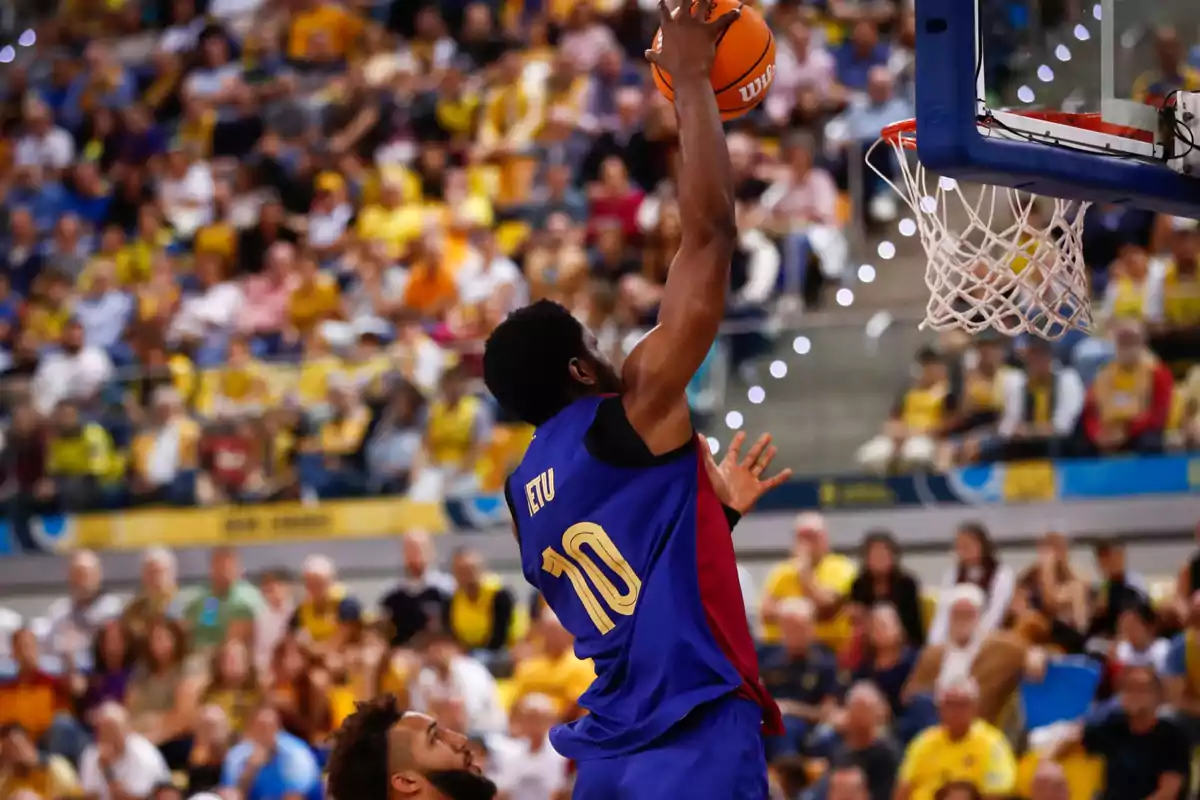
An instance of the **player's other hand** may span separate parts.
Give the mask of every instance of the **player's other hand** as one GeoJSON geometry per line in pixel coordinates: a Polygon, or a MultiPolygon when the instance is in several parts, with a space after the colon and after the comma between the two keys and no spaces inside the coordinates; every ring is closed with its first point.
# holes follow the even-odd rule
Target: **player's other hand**
{"type": "Polygon", "coordinates": [[[775,488],[790,478],[793,472],[788,468],[769,478],[762,477],[778,451],[771,443],[772,438],[769,433],[761,435],[742,459],[740,451],[746,437],[742,431],[735,435],[722,461],[718,464],[713,458],[706,441],[702,435],[698,444],[703,454],[710,479],[718,496],[723,503],[741,514],[748,512],[764,494],[775,488]]]}
{"type": "Polygon", "coordinates": [[[721,35],[740,15],[740,9],[731,11],[714,20],[710,20],[713,6],[712,0],[697,0],[687,8],[690,0],[673,0],[675,7],[668,5],[668,0],[659,0],[661,36],[656,38],[653,49],[646,51],[646,58],[677,80],[683,77],[700,77],[707,79],[711,71],[717,43],[721,35]]]}

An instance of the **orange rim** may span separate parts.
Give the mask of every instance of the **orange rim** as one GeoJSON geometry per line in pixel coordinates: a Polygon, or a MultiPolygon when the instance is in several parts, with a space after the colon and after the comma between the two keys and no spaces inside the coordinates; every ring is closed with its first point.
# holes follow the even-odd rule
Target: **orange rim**
{"type": "MultiPolygon", "coordinates": [[[[1057,111],[1007,111],[1030,119],[1051,122],[1097,133],[1149,143],[1154,143],[1154,133],[1136,128],[1105,122],[1100,113],[1073,113],[1057,111]]],[[[906,119],[887,125],[881,132],[881,138],[904,149],[913,150],[917,148],[917,121],[913,119],[906,119]]],[[[989,128],[993,121],[983,117],[978,123],[989,128]]]]}

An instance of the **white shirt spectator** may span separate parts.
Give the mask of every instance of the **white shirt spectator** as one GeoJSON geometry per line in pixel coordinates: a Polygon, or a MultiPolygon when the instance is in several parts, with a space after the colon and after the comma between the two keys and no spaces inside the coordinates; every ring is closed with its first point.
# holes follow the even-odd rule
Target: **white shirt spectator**
{"type": "Polygon", "coordinates": [[[232,282],[223,282],[213,286],[203,293],[186,298],[173,322],[170,334],[173,338],[188,335],[203,336],[206,331],[212,329],[228,330],[233,326],[244,303],[244,296],[240,287],[232,282]]]}
{"type": "Polygon", "coordinates": [[[289,602],[277,608],[268,603],[264,603],[254,619],[255,631],[255,654],[256,664],[263,670],[269,669],[272,659],[275,647],[288,631],[291,620],[295,613],[295,604],[289,602]]]}
{"type": "Polygon", "coordinates": [[[15,163],[20,166],[35,166],[60,170],[65,168],[73,162],[75,153],[74,141],[68,132],[61,127],[53,126],[43,134],[29,133],[21,137],[15,149],[15,163]]]}
{"type": "Polygon", "coordinates": [[[196,230],[212,221],[213,210],[212,205],[215,189],[211,171],[208,165],[202,162],[196,162],[191,165],[180,179],[165,177],[159,185],[159,196],[162,202],[165,214],[172,225],[183,237],[190,237],[196,230]]]}
{"type": "Polygon", "coordinates": [[[507,721],[493,676],[481,662],[467,656],[459,655],[451,661],[448,675],[444,680],[431,668],[422,668],[410,690],[412,709],[420,711],[427,711],[431,701],[440,696],[456,696],[462,698],[468,721],[469,731],[473,734],[499,733],[505,729],[507,721]]]}
{"type": "MultiPolygon", "coordinates": [[[[977,641],[999,628],[1009,608],[1015,589],[1015,575],[1012,569],[1005,565],[998,565],[994,573],[989,586],[984,588],[986,603],[980,616],[976,637],[977,641]]],[[[958,583],[958,567],[950,568],[943,576],[939,592],[939,599],[934,618],[931,624],[928,640],[928,644],[945,644],[948,632],[950,604],[946,598],[951,598],[958,583]]]]}
{"type": "Polygon", "coordinates": [[[746,281],[731,299],[735,305],[760,305],[766,302],[773,293],[779,274],[781,259],[779,251],[759,229],[751,229],[740,233],[738,241],[738,249],[747,256],[746,263],[746,281]]]}
{"type": "MultiPolygon", "coordinates": [[[[58,656],[90,656],[89,650],[96,635],[104,624],[122,613],[123,604],[117,596],[102,592],[89,603],[78,605],[69,597],[58,598],[50,604],[46,617],[49,624],[48,642],[58,656]]],[[[81,669],[89,665],[80,664],[81,669]]]]}
{"type": "Polygon", "coordinates": [[[184,90],[188,95],[201,98],[210,97],[221,92],[240,78],[243,73],[239,64],[227,64],[222,66],[214,68],[197,69],[190,73],[184,82],[184,90]]]}
{"type": "Polygon", "coordinates": [[[528,740],[505,737],[496,737],[489,741],[489,762],[491,777],[502,795],[517,800],[552,800],[567,788],[567,760],[554,750],[547,737],[534,752],[528,740]]]}
{"type": "Polygon", "coordinates": [[[483,303],[502,289],[511,287],[512,291],[511,307],[516,308],[528,304],[528,292],[521,271],[512,260],[502,255],[497,255],[489,264],[483,257],[473,257],[460,269],[457,275],[460,302],[466,305],[474,305],[483,303]]]}
{"type": "MultiPolygon", "coordinates": [[[[147,797],[156,784],[170,781],[170,772],[159,750],[150,741],[138,734],[131,733],[126,736],[124,753],[112,764],[112,780],[125,794],[137,797],[147,797]]],[[[80,787],[85,795],[102,800],[115,800],[109,792],[109,786],[99,762],[99,754],[96,745],[89,745],[83,752],[80,763],[80,787]]]]}
{"type": "Polygon", "coordinates": [[[170,485],[179,474],[181,467],[183,421],[177,419],[169,422],[154,432],[152,442],[147,455],[144,477],[151,486],[160,487],[170,485]]]}
{"type": "Polygon", "coordinates": [[[1166,668],[1167,657],[1170,651],[1170,641],[1163,638],[1156,638],[1147,649],[1141,651],[1135,650],[1131,643],[1123,640],[1117,644],[1114,656],[1117,663],[1127,667],[1138,667],[1147,666],[1153,668],[1157,674],[1162,675],[1166,668]]]}
{"type": "MultiPolygon", "coordinates": [[[[1086,390],[1077,373],[1070,368],[1055,368],[1054,408],[1051,413],[1051,422],[1057,436],[1068,436],[1074,428],[1084,407],[1086,390]]],[[[1026,418],[1027,386],[1028,379],[1024,372],[1013,370],[1004,375],[1003,392],[1004,404],[997,432],[1004,438],[1010,438],[1026,418]]]]}
{"type": "Polygon", "coordinates": [[[127,293],[117,290],[111,290],[98,297],[86,295],[76,300],[73,309],[73,314],[83,328],[86,342],[90,345],[107,349],[119,343],[128,321],[134,309],[133,299],[127,293]]]}
{"type": "Polygon", "coordinates": [[[188,22],[169,27],[163,33],[158,46],[166,52],[175,53],[184,53],[195,49],[199,41],[199,36],[205,25],[205,19],[198,17],[188,22]]]}
{"type": "Polygon", "coordinates": [[[317,248],[329,247],[337,243],[345,232],[347,226],[353,215],[353,210],[349,204],[343,203],[334,207],[327,213],[311,213],[308,218],[308,227],[307,238],[310,245],[317,248]]]}
{"type": "Polygon", "coordinates": [[[208,7],[208,15],[214,18],[225,21],[234,20],[251,15],[263,5],[264,0],[212,0],[208,7]]]}
{"type": "Polygon", "coordinates": [[[768,115],[775,123],[787,122],[796,103],[798,94],[803,90],[814,90],[820,98],[825,99],[836,82],[835,75],[835,61],[832,55],[815,41],[810,42],[805,52],[799,57],[785,38],[778,46],[774,84],[765,102],[765,108],[768,115]]]}
{"type": "Polygon", "coordinates": [[[41,414],[48,415],[58,403],[66,399],[81,399],[94,396],[113,374],[113,365],[107,353],[100,348],[86,345],[74,354],[62,350],[50,353],[42,358],[33,379],[32,397],[34,405],[41,414]]]}

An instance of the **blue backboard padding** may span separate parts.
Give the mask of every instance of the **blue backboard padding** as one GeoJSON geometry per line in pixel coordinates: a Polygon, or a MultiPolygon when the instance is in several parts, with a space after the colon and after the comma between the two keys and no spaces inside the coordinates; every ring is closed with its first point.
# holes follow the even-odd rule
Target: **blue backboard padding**
{"type": "Polygon", "coordinates": [[[1146,208],[1168,214],[1200,218],[1200,179],[1182,175],[1167,166],[1067,150],[1047,145],[982,136],[977,127],[976,0],[916,0],[916,100],[918,156],[925,167],[936,174],[967,181],[1005,186],[1041,195],[1146,208]]]}

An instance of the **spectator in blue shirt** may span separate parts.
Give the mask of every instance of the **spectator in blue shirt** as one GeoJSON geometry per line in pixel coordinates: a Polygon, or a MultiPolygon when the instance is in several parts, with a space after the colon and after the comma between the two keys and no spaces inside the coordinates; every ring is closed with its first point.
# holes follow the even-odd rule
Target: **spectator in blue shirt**
{"type": "Polygon", "coordinates": [[[102,42],[94,41],[88,44],[84,54],[85,68],[79,72],[69,85],[59,111],[59,123],[70,129],[77,129],[84,121],[84,107],[104,106],[114,109],[124,108],[132,105],[136,100],[136,85],[132,77],[102,42]]]}
{"type": "Polygon", "coordinates": [[[10,208],[23,207],[28,210],[38,231],[49,231],[67,207],[68,198],[61,184],[56,180],[47,179],[42,169],[35,165],[17,165],[13,172],[14,178],[13,184],[4,200],[4,205],[10,208]]]}
{"type": "Polygon", "coordinates": [[[835,55],[837,79],[841,84],[849,89],[862,92],[867,90],[869,73],[873,67],[888,65],[890,53],[889,44],[880,41],[878,26],[872,21],[864,20],[856,23],[850,38],[837,49],[835,55]]]}
{"type": "Polygon", "coordinates": [[[1185,727],[1192,742],[1200,741],[1200,645],[1200,591],[1190,598],[1186,628],[1172,639],[1162,674],[1167,700],[1174,708],[1180,723],[1185,727]]]}
{"type": "Polygon", "coordinates": [[[102,228],[107,218],[108,210],[111,199],[109,188],[101,177],[96,164],[91,162],[84,162],[76,166],[73,170],[69,195],[70,210],[93,229],[102,228]]]}
{"type": "Polygon", "coordinates": [[[29,209],[22,207],[13,207],[10,213],[9,224],[9,233],[2,241],[3,261],[0,265],[13,291],[22,296],[28,295],[34,280],[40,272],[43,265],[43,257],[33,216],[29,209]]]}
{"type": "Polygon", "coordinates": [[[226,757],[222,770],[221,785],[223,789],[236,789],[243,800],[319,800],[321,793],[320,771],[313,753],[303,741],[281,730],[278,713],[271,707],[264,705],[255,712],[248,726],[244,739],[232,748],[226,757]]]}
{"type": "Polygon", "coordinates": [[[906,643],[904,630],[895,607],[881,603],[871,610],[867,629],[868,645],[866,649],[867,655],[854,673],[854,681],[868,681],[876,685],[891,709],[893,718],[899,719],[903,711],[902,692],[916,662],[916,651],[906,643]]]}
{"type": "Polygon", "coordinates": [[[776,700],[783,715],[785,734],[769,737],[765,743],[768,760],[797,756],[804,752],[806,741],[818,724],[835,710],[843,690],[839,677],[836,656],[817,641],[815,634],[815,609],[810,600],[803,598],[792,598],[781,602],[778,612],[781,644],[765,651],[759,661],[764,686],[776,700]]]}

